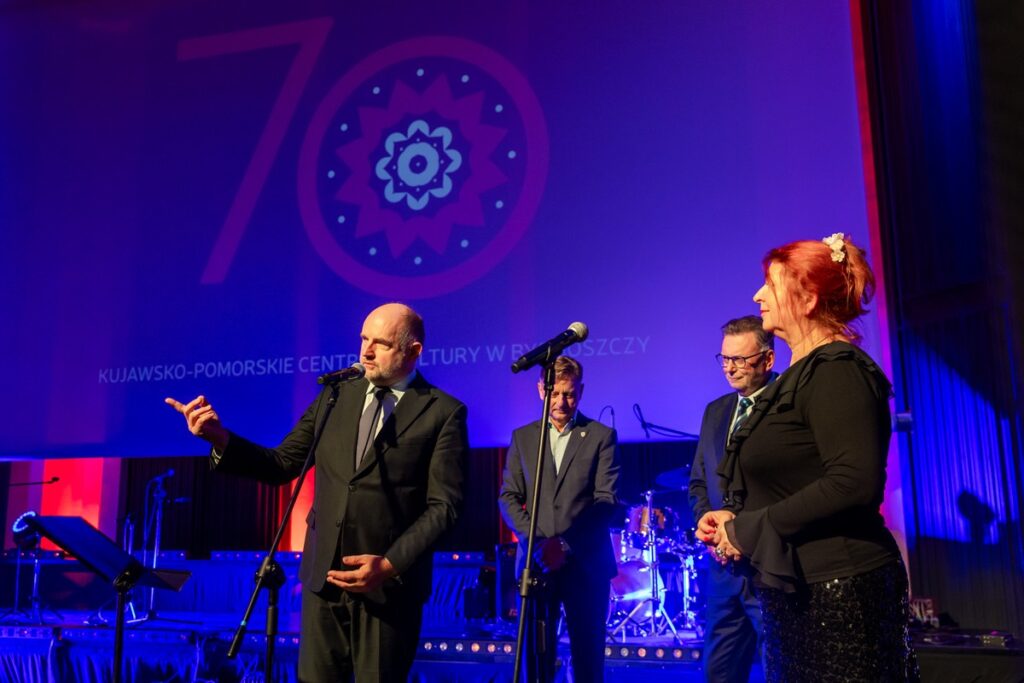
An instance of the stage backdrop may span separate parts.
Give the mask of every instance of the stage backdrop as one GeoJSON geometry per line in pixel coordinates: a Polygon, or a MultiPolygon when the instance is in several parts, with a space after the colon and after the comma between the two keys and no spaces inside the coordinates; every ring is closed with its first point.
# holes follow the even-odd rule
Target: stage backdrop
{"type": "MultiPolygon", "coordinates": [[[[592,337],[569,351],[587,367],[583,411],[615,423],[625,441],[645,438],[630,408],[638,402],[649,421],[696,433],[704,404],[728,389],[713,359],[725,319],[757,311],[750,297],[762,282],[760,259],[772,245],[843,231],[870,245],[851,11],[846,2],[462,3],[434,2],[175,2],[6,2],[0,8],[0,351],[0,456],[9,457],[176,455],[203,451],[162,398],[207,395],[229,427],[258,441],[276,443],[317,393],[316,375],[356,362],[360,322],[371,308],[387,300],[408,301],[427,319],[423,375],[468,403],[473,446],[504,445],[512,428],[539,416],[534,372],[513,376],[508,366],[520,353],[578,320],[589,324],[592,337]]],[[[864,327],[868,351],[884,357],[876,317],[864,327]]]]}

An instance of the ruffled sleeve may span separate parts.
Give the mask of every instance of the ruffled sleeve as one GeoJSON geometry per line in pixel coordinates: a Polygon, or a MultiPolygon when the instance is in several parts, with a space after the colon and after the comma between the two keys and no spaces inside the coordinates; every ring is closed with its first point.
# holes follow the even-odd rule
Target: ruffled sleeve
{"type": "Polygon", "coordinates": [[[796,592],[800,583],[798,578],[797,563],[793,547],[778,534],[772,526],[769,519],[768,508],[762,508],[756,511],[744,512],[726,524],[727,532],[734,543],[758,574],[759,581],[762,585],[789,593],[796,592]]]}

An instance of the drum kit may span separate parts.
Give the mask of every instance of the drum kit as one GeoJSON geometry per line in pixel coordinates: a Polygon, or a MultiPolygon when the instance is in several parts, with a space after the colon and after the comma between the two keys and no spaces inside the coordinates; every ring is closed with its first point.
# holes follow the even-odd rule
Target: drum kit
{"type": "Polygon", "coordinates": [[[679,643],[688,631],[695,637],[702,637],[701,628],[697,622],[695,605],[697,597],[695,560],[699,551],[691,530],[683,528],[680,518],[671,507],[655,505],[656,490],[642,492],[644,502],[629,508],[622,529],[612,530],[612,542],[617,555],[618,575],[612,580],[610,607],[606,625],[608,640],[625,642],[627,638],[645,638],[671,635],[679,643]],[[666,605],[666,593],[674,593],[679,599],[666,605]],[[675,616],[670,616],[669,609],[677,610],[675,616]],[[666,581],[673,590],[666,591],[666,581]]]}

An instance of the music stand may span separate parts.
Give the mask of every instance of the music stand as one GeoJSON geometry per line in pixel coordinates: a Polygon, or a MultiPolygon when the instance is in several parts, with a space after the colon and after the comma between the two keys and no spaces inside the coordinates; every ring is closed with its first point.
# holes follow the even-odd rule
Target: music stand
{"type": "Polygon", "coordinates": [[[122,679],[124,630],[126,595],[136,584],[162,589],[179,591],[191,574],[188,570],[148,569],[135,558],[123,551],[121,547],[81,517],[61,516],[32,516],[25,519],[28,525],[50,540],[104,580],[110,582],[117,593],[117,612],[115,625],[114,666],[113,683],[120,683],[122,679]]]}

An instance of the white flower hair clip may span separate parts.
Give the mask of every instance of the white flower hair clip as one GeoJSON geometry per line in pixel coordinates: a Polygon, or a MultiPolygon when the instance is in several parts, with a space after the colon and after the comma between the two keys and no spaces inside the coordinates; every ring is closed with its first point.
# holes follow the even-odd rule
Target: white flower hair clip
{"type": "Polygon", "coordinates": [[[831,248],[831,259],[835,262],[840,263],[844,261],[846,256],[845,248],[844,233],[834,233],[830,236],[822,239],[822,242],[831,248]]]}

